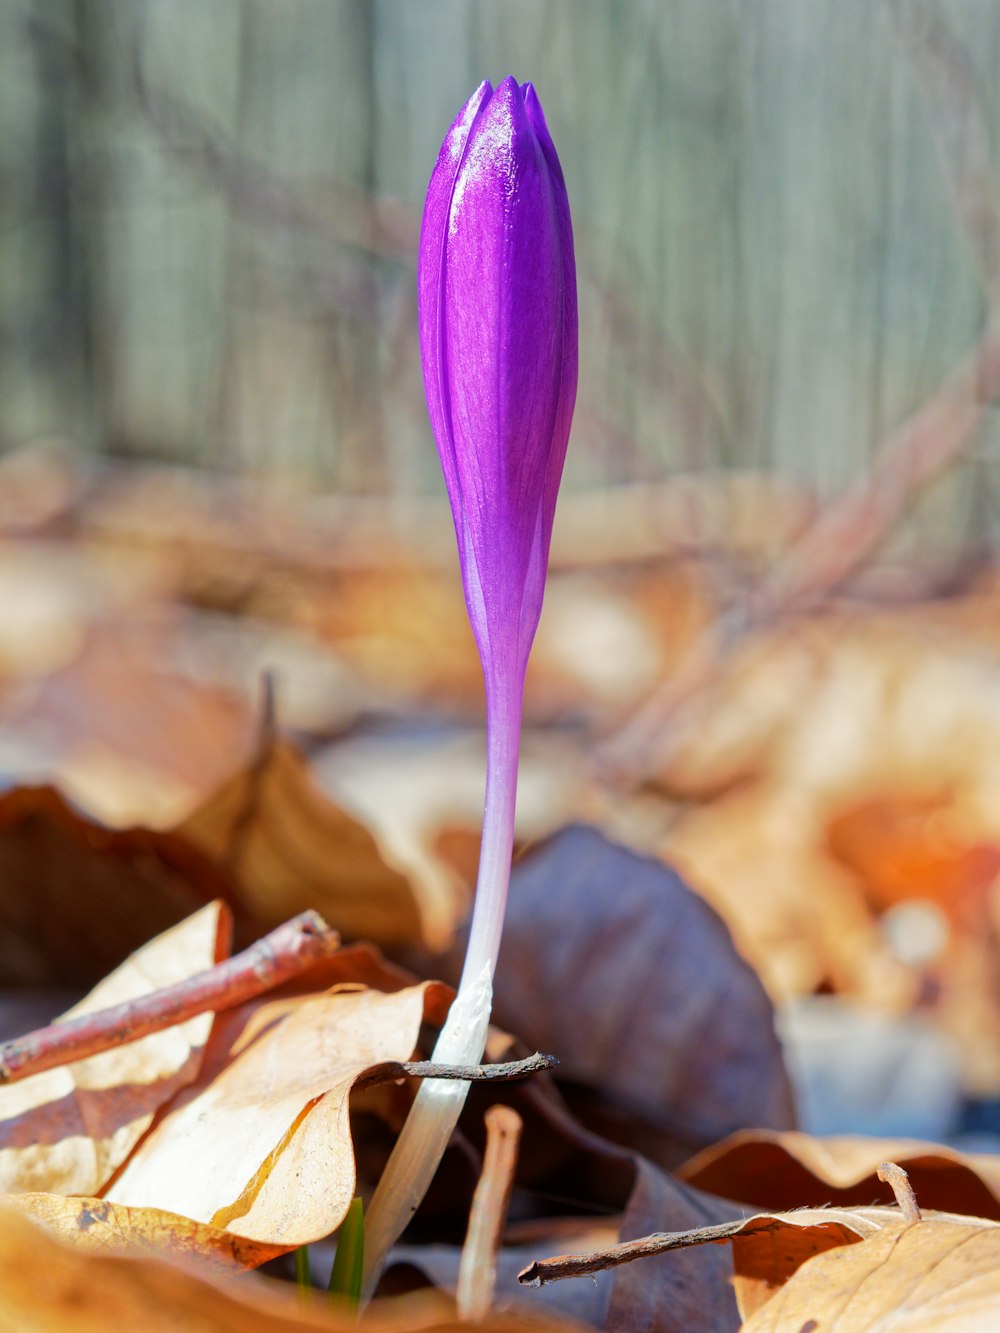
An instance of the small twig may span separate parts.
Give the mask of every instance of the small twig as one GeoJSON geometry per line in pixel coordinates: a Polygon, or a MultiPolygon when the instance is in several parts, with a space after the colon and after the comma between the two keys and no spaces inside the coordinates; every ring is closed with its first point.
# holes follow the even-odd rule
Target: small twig
{"type": "Polygon", "coordinates": [[[517,1162],[522,1126],[522,1119],[512,1107],[499,1104],[489,1107],[485,1116],[487,1139],[482,1172],[473,1197],[465,1243],[462,1251],[456,1293],[456,1300],[459,1317],[470,1322],[479,1322],[487,1316],[493,1302],[496,1280],[496,1261],[502,1238],[517,1162]]]}
{"type": "Polygon", "coordinates": [[[432,1061],[384,1062],[355,1082],[354,1089],[359,1090],[403,1078],[439,1079],[475,1082],[494,1082],[513,1081],[556,1067],[559,1062],[554,1056],[538,1052],[521,1060],[470,1066],[436,1063],[432,1061]]]}
{"type": "Polygon", "coordinates": [[[877,1177],[881,1182],[890,1184],[904,1220],[909,1225],[922,1220],[922,1216],[906,1171],[896,1163],[884,1162],[877,1167],[877,1177]]]}
{"type": "Polygon", "coordinates": [[[239,954],[178,983],[100,1011],[65,1020],[0,1044],[0,1084],[8,1083],[112,1049],[206,1012],[231,1008],[276,987],[333,954],[339,946],[339,937],[315,911],[307,911],[288,921],[239,954]]]}
{"type": "MultiPolygon", "coordinates": [[[[518,1274],[518,1281],[521,1285],[539,1287],[550,1282],[592,1274],[610,1269],[642,1258],[651,1257],[670,1251],[707,1243],[721,1243],[730,1239],[746,1224],[741,1220],[674,1233],[656,1233],[584,1255],[565,1255],[534,1261],[518,1274]]],[[[774,1229],[781,1225],[775,1221],[774,1229]]]]}

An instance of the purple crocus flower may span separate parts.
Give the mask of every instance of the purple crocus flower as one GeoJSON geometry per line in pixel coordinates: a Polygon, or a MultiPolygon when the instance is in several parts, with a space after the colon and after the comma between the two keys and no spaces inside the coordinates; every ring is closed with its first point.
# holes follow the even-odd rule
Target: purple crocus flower
{"type": "MultiPolygon", "coordinates": [[[[495,90],[485,81],[466,104],[444,140],[428,189],[421,236],[418,272],[420,342],[427,401],[454,518],[466,604],[483,666],[487,715],[487,771],[482,846],[473,916],[460,986],[433,1053],[438,1062],[476,1065],[484,1050],[510,873],[523,689],[528,658],[541,610],[554,512],[574,404],[577,380],[577,302],[571,219],[562,171],[534,88],[508,78],[495,90]]],[[[468,1083],[424,1079],[369,1208],[366,1229],[366,1290],[371,1291],[384,1257],[424,1195],[464,1104],[468,1083]]]]}
{"type": "Polygon", "coordinates": [[[577,301],[572,231],[566,187],[541,104],[532,86],[507,77],[495,91],[485,81],[461,111],[443,143],[428,189],[421,236],[418,278],[420,341],[427,401],[453,511],[468,610],[489,686],[521,682],[540,613],[555,505],[571,421],[577,382],[577,301]]]}
{"type": "Polygon", "coordinates": [[[495,91],[485,81],[463,108],[444,141],[428,189],[421,236],[418,275],[420,339],[426,396],[453,512],[467,607],[484,668],[488,738],[487,793],[477,903],[466,961],[466,976],[495,965],[509,876],[522,696],[526,667],[541,609],[554,513],[577,386],[577,301],[572,229],[565,183],[540,102],[532,85],[506,78],[495,91]]]}

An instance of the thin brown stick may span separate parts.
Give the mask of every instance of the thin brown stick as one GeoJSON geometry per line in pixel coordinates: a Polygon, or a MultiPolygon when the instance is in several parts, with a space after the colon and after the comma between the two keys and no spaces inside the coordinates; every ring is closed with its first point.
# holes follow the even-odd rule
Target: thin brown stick
{"type": "Polygon", "coordinates": [[[497,1254],[501,1244],[514,1177],[522,1128],[522,1119],[512,1107],[499,1104],[489,1107],[485,1116],[487,1139],[482,1171],[473,1198],[466,1237],[461,1256],[456,1293],[457,1308],[460,1318],[472,1322],[479,1322],[487,1316],[492,1305],[495,1290],[497,1254]]]}
{"type": "Polygon", "coordinates": [[[445,1064],[431,1061],[383,1062],[355,1082],[354,1089],[359,1090],[403,1078],[440,1079],[474,1082],[493,1082],[514,1081],[556,1067],[559,1062],[554,1056],[538,1052],[521,1060],[473,1066],[445,1064]]]}
{"type": "Polygon", "coordinates": [[[109,1008],[62,1021],[0,1044],[0,1084],[9,1083],[117,1047],[205,1012],[228,1009],[277,987],[337,951],[340,938],[315,911],[308,911],[288,921],[243,952],[181,982],[109,1008]]]}
{"type": "Polygon", "coordinates": [[[877,1176],[879,1180],[891,1186],[905,1223],[911,1224],[921,1221],[922,1217],[915,1194],[906,1171],[894,1162],[882,1162],[877,1169],[877,1176]]]}
{"type": "MultiPolygon", "coordinates": [[[[521,1285],[539,1287],[549,1282],[591,1274],[613,1268],[637,1259],[654,1256],[670,1251],[707,1243],[721,1243],[730,1239],[745,1226],[743,1221],[735,1221],[674,1233],[656,1233],[585,1255],[564,1255],[533,1262],[518,1274],[518,1281],[521,1285]]],[[[780,1224],[776,1221],[773,1228],[769,1226],[764,1230],[776,1229],[780,1224]]]]}

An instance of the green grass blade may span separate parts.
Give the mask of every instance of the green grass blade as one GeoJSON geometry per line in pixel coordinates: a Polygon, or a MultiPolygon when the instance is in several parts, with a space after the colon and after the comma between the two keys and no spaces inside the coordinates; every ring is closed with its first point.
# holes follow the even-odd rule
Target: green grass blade
{"type": "Polygon", "coordinates": [[[360,1196],[356,1196],[351,1203],[340,1229],[329,1288],[330,1295],[345,1303],[351,1308],[357,1308],[361,1294],[364,1258],[364,1233],[363,1202],[360,1196]]]}
{"type": "Polygon", "coordinates": [[[307,1246],[303,1245],[294,1250],[294,1268],[296,1285],[299,1289],[306,1290],[312,1288],[310,1261],[307,1246]]]}

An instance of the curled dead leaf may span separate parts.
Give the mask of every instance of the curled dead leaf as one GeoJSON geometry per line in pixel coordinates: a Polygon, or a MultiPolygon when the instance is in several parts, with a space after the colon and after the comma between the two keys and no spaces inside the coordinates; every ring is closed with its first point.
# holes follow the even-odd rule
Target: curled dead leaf
{"type": "Polygon", "coordinates": [[[905,1329],[907,1333],[975,1333],[1000,1326],[1000,1226],[990,1221],[944,1214],[925,1215],[923,1220],[908,1226],[887,1227],[858,1244],[823,1252],[801,1266],[775,1294],[752,1313],[743,1326],[743,1333],[785,1333],[788,1329],[835,1328],[840,1333],[874,1333],[889,1329],[905,1329]]]}
{"type": "Polygon", "coordinates": [[[738,955],[723,923],[672,869],[613,843],[593,828],[572,825],[518,861],[512,878],[503,946],[495,984],[496,1021],[535,1047],[558,1054],[561,1076],[586,1086],[586,1097],[573,1097],[574,1107],[591,1126],[668,1165],[684,1159],[695,1143],[710,1143],[742,1123],[784,1128],[794,1123],[791,1094],[766,994],[750,967],[738,955]]]}
{"type": "Polygon", "coordinates": [[[223,871],[189,842],[174,835],[141,828],[113,830],[78,813],[52,787],[22,787],[0,794],[0,984],[77,986],[80,990],[99,981],[134,950],[216,898],[238,909],[230,881],[223,871]]]}
{"type": "Polygon", "coordinates": [[[1000,1221],[1000,1157],[988,1154],[963,1153],[939,1144],[857,1137],[815,1138],[802,1133],[749,1130],[737,1133],[697,1154],[679,1169],[678,1176],[701,1190],[742,1200],[757,1207],[785,1210],[808,1205],[820,1198],[841,1206],[862,1205],[886,1193],[877,1182],[878,1164],[889,1159],[906,1169],[921,1206],[1000,1221]]]}
{"type": "MultiPolygon", "coordinates": [[[[302,1299],[285,1285],[250,1275],[233,1284],[161,1259],[120,1256],[67,1246],[19,1211],[0,1206],[0,1327],[26,1333],[106,1333],[109,1328],[157,1333],[188,1333],[197,1328],[217,1333],[350,1333],[360,1326],[354,1314],[334,1312],[325,1301],[302,1299]]],[[[360,1327],[371,1333],[458,1333],[467,1326],[456,1318],[450,1301],[435,1292],[378,1304],[362,1319],[360,1327]]],[[[586,1333],[587,1325],[547,1316],[533,1316],[530,1324],[515,1315],[490,1315],[478,1328],[484,1333],[586,1333]]]]}
{"type": "Polygon", "coordinates": [[[425,1017],[440,1014],[443,989],[430,982],[388,994],[355,988],[253,1003],[217,1016],[199,1079],[171,1104],[106,1192],[113,1202],[174,1212],[264,1243],[291,1246],[311,1242],[332,1232],[340,1223],[355,1191],[355,1166],[348,1111],[349,1098],[355,1081],[376,1063],[409,1059],[425,1017]]]}
{"type": "Polygon", "coordinates": [[[414,944],[430,934],[440,943],[441,904],[420,899],[409,877],[386,862],[369,830],[322,794],[312,779],[305,761],[290,744],[278,740],[263,757],[234,776],[180,825],[176,832],[234,878],[242,902],[260,928],[266,929],[307,908],[315,908],[347,939],[367,939],[385,948],[414,944]]]}
{"type": "Polygon", "coordinates": [[[156,1209],[130,1208],[95,1197],[63,1196],[45,1192],[4,1196],[3,1207],[15,1209],[43,1224],[47,1230],[68,1243],[96,1252],[131,1253],[153,1253],[161,1257],[186,1258],[222,1272],[256,1268],[286,1251],[288,1247],[263,1244],[179,1215],[156,1209]]]}
{"type": "MultiPolygon", "coordinates": [[[[0,1088],[0,1188],[8,1192],[43,1191],[89,1195],[96,1194],[130,1153],[149,1126],[157,1109],[197,1076],[214,1016],[208,1012],[136,1041],[0,1088]]],[[[151,941],[107,977],[68,1016],[93,1012],[181,980],[211,966],[228,952],[229,916],[221,903],[214,903],[151,941]]]]}

